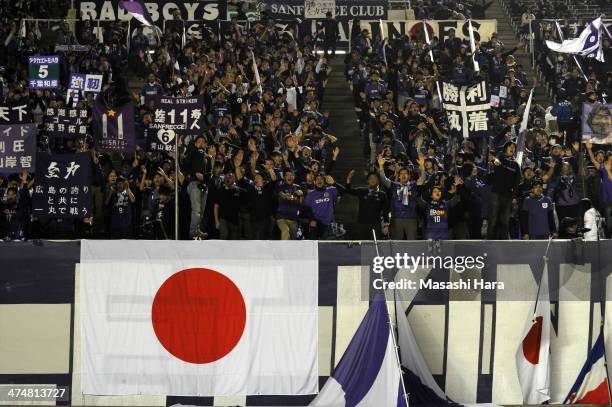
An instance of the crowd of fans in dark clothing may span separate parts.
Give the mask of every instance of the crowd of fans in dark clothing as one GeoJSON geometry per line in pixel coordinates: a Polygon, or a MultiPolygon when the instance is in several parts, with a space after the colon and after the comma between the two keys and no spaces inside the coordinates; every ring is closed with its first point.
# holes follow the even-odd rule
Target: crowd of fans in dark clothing
{"type": "MultiPolygon", "coordinates": [[[[59,153],[90,152],[92,162],[93,216],[81,220],[37,219],[30,211],[29,193],[36,179],[28,172],[0,178],[1,237],[17,240],[25,238],[110,238],[333,239],[344,235],[334,216],[335,204],[346,195],[356,195],[359,205],[356,224],[348,233],[348,238],[371,239],[373,229],[382,237],[397,239],[487,239],[577,237],[590,202],[582,201],[580,191],[606,216],[612,206],[612,178],[604,171],[612,166],[597,149],[592,154],[595,170],[587,170],[585,149],[580,143],[579,111],[582,102],[600,100],[608,85],[602,67],[595,64],[589,84],[571,74],[563,83],[559,101],[552,106],[532,105],[522,165],[514,160],[519,124],[533,80],[527,77],[514,55],[523,45],[503,44],[496,37],[475,46],[480,71],[475,73],[469,43],[451,34],[443,42],[434,37],[428,46],[423,35],[405,37],[382,44],[373,43],[368,30],[353,30],[352,51],[345,59],[347,85],[352,88],[358,122],[363,135],[366,186],[353,185],[353,174],[335,174],[334,164],[342,156],[336,141],[344,135],[328,133],[330,117],[324,109],[325,89],[331,69],[326,48],[332,49],[337,33],[332,22],[322,22],[318,44],[310,37],[296,38],[289,29],[277,27],[271,20],[242,25],[235,23],[219,33],[203,27],[200,38],[184,37],[179,25],[170,25],[158,39],[138,28],[127,47],[122,24],[106,29],[102,43],[94,33],[93,24],[80,23],[74,36],[66,23],[59,26],[60,42],[86,44],[87,52],[61,53],[63,85],[71,72],[104,74],[103,98],[117,102],[131,100],[138,105],[136,116],[139,145],[130,156],[99,152],[92,138],[53,140],[42,131],[38,137],[38,150],[59,153]],[[436,78],[463,85],[485,77],[493,95],[499,96],[499,105],[492,108],[488,139],[453,139],[437,93],[436,78]],[[152,100],[161,96],[204,96],[205,132],[179,141],[178,152],[148,152],[145,134],[154,114],[152,100]],[[133,84],[145,82],[137,92],[133,84]],[[257,63],[258,82],[252,59],[257,63]]],[[[26,100],[35,116],[47,107],[66,105],[65,92],[27,90],[27,55],[48,55],[48,50],[38,47],[36,29],[23,37],[4,28],[2,54],[2,96],[8,104],[26,100]]],[[[94,94],[77,102],[92,113],[94,94]]]]}
{"type": "MultiPolygon", "coordinates": [[[[610,223],[610,205],[608,195],[611,179],[606,171],[605,152],[599,149],[591,160],[581,140],[582,103],[604,102],[610,92],[609,65],[592,60],[585,65],[590,81],[583,80],[575,64],[556,76],[560,83],[553,102],[531,104],[521,166],[516,160],[520,124],[531,88],[538,85],[533,77],[529,79],[515,54],[523,50],[525,43],[503,44],[494,34],[490,41],[477,43],[474,55],[470,51],[470,41],[458,39],[453,31],[443,42],[433,38],[430,47],[426,43],[425,35],[415,38],[404,37],[383,45],[370,42],[370,33],[365,30],[356,35],[354,51],[347,63],[346,74],[354,94],[355,105],[364,137],[365,155],[367,163],[378,161],[381,175],[371,177],[371,186],[377,185],[379,179],[390,179],[391,236],[398,239],[418,236],[416,224],[425,238],[482,239],[575,237],[579,232],[603,231],[590,221],[585,223],[585,213],[597,211],[610,223]],[[445,81],[464,85],[486,80],[496,101],[492,106],[488,138],[452,139],[444,110],[440,108],[436,78],[445,81]],[[425,210],[421,213],[414,209],[420,199],[425,210]],[[415,201],[405,199],[406,191],[411,191],[415,201]],[[397,224],[412,221],[409,229],[397,224]],[[480,71],[475,72],[473,58],[478,64],[480,71]],[[446,232],[429,233],[440,228],[446,232]]],[[[603,46],[605,55],[611,57],[607,38],[603,46]]]]}

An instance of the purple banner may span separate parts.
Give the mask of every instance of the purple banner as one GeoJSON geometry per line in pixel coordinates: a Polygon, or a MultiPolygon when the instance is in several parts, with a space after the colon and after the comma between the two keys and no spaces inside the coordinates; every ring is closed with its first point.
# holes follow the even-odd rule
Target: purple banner
{"type": "Polygon", "coordinates": [[[203,96],[195,96],[191,97],[162,97],[156,100],[155,105],[155,109],[152,122],[147,129],[147,136],[150,151],[154,151],[165,152],[174,151],[177,136],[196,136],[202,133],[204,122],[204,116],[202,112],[204,103],[203,96]]]}
{"type": "Polygon", "coordinates": [[[46,153],[40,153],[37,160],[36,170],[35,185],[32,196],[33,202],[33,212],[36,217],[69,218],[86,218],[91,216],[91,157],[89,153],[85,153],[54,155],[46,153]]]}
{"type": "Polygon", "coordinates": [[[93,113],[93,132],[95,139],[97,148],[102,151],[123,153],[128,152],[133,152],[135,149],[134,106],[131,101],[119,107],[106,106],[102,100],[98,99],[94,104],[93,113]]]}
{"type": "Polygon", "coordinates": [[[29,124],[0,125],[0,173],[8,174],[11,173],[18,173],[23,170],[32,171],[35,165],[36,149],[36,125],[31,123],[29,124]]]}

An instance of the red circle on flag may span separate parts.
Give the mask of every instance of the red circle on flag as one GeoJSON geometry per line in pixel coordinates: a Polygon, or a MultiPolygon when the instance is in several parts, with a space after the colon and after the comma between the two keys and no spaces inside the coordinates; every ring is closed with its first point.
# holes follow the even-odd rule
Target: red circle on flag
{"type": "Polygon", "coordinates": [[[200,364],[213,362],[225,356],[236,346],[243,334],[246,322],[246,308],[243,296],[234,282],[224,275],[216,271],[204,268],[189,268],[176,273],[169,277],[158,290],[153,301],[152,310],[152,325],[158,340],[169,353],[186,362],[200,364]]]}

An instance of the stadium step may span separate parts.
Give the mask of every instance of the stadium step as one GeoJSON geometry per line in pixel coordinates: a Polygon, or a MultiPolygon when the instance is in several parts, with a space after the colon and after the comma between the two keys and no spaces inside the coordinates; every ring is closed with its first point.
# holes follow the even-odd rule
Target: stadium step
{"type": "MultiPolygon", "coordinates": [[[[504,43],[506,50],[511,49],[519,42],[516,33],[513,28],[510,19],[504,10],[501,0],[495,0],[485,13],[487,19],[497,19],[497,26],[498,38],[504,43]]],[[[539,84],[538,76],[532,65],[532,58],[531,54],[523,49],[519,49],[513,55],[520,64],[525,72],[529,82],[529,88],[534,85],[534,81],[539,85],[534,88],[534,101],[544,106],[550,105],[548,95],[546,89],[539,84]]]]}
{"type": "MultiPolygon", "coordinates": [[[[352,93],[344,77],[344,67],[343,56],[339,55],[329,61],[333,70],[329,78],[325,91],[323,106],[323,110],[330,113],[330,124],[328,132],[338,138],[338,145],[341,150],[339,158],[331,174],[336,181],[344,185],[346,180],[346,176],[351,169],[357,170],[354,179],[355,185],[362,185],[365,180],[363,174],[364,165],[363,148],[360,132],[354,108],[352,93]]],[[[344,195],[336,207],[336,221],[345,225],[350,237],[350,231],[355,222],[358,202],[354,197],[344,195]]]]}

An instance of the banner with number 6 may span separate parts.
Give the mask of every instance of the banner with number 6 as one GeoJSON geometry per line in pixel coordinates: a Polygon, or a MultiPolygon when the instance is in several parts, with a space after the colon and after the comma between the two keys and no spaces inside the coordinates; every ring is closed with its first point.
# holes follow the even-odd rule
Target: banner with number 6
{"type": "Polygon", "coordinates": [[[93,113],[93,133],[95,138],[96,148],[102,151],[123,153],[128,152],[132,152],[135,150],[134,107],[132,101],[116,107],[108,106],[99,98],[94,104],[93,113]]]}

